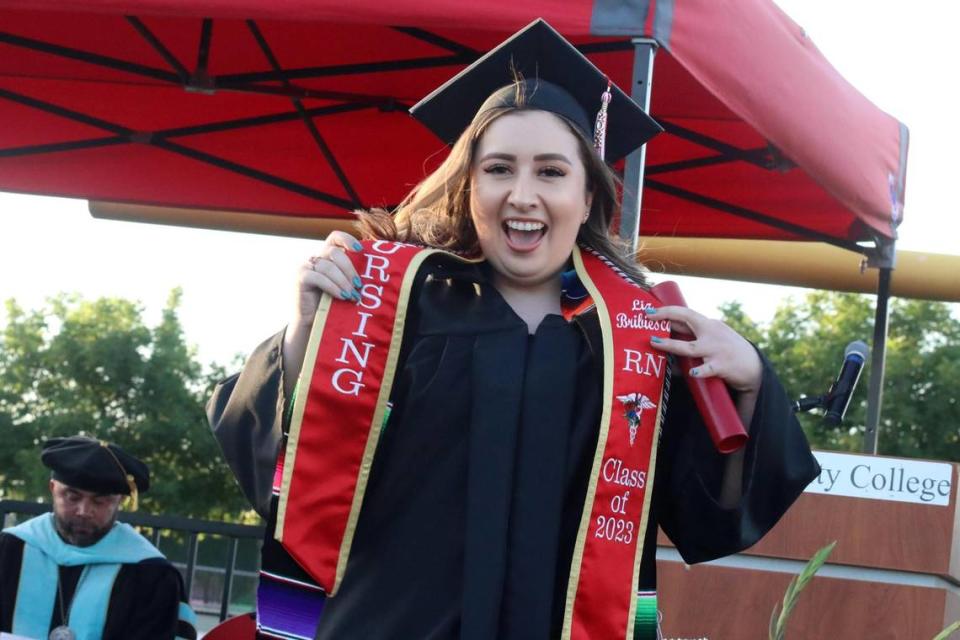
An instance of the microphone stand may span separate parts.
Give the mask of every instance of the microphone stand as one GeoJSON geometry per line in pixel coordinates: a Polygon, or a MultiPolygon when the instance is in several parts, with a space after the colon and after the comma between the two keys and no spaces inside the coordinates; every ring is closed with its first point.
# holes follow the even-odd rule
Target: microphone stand
{"type": "MultiPolygon", "coordinates": [[[[809,412],[815,409],[820,409],[826,411],[834,396],[832,391],[820,396],[804,396],[792,403],[793,413],[809,412]]],[[[828,426],[837,427],[843,423],[843,417],[841,417],[835,423],[829,421],[825,412],[821,417],[828,426]]]]}
{"type": "Polygon", "coordinates": [[[814,409],[826,409],[827,404],[831,398],[830,394],[826,394],[819,396],[804,396],[792,403],[792,406],[794,413],[808,412],[814,409]]]}

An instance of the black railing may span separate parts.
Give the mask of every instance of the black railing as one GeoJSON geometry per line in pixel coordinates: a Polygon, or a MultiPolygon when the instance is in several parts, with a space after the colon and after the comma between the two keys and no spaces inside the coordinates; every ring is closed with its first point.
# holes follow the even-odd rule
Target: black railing
{"type": "MultiPolygon", "coordinates": [[[[184,573],[184,578],[186,593],[191,595],[197,566],[198,538],[200,534],[219,536],[228,540],[228,548],[224,564],[224,582],[221,597],[219,617],[221,622],[227,618],[236,566],[238,544],[240,540],[262,540],[265,527],[259,526],[243,525],[173,516],[121,511],[118,515],[118,519],[133,526],[150,529],[153,543],[159,550],[162,532],[181,532],[187,536],[187,555],[184,573]]],[[[49,512],[51,508],[50,504],[10,500],[0,500],[0,527],[5,523],[7,514],[23,514],[33,516],[49,512]]]]}

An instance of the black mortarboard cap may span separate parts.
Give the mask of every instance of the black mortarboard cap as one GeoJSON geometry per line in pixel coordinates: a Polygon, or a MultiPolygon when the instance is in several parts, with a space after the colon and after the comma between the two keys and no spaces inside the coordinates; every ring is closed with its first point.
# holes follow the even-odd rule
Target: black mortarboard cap
{"type": "Polygon", "coordinates": [[[83,436],[71,436],[60,438],[51,438],[44,443],[41,458],[42,463],[52,470],[54,479],[72,487],[101,494],[116,494],[129,495],[149,489],[149,469],[143,462],[114,445],[83,436]]]}
{"type": "MultiPolygon", "coordinates": [[[[549,111],[563,116],[579,128],[588,140],[594,139],[594,124],[602,103],[602,96],[609,86],[607,77],[544,20],[538,19],[485,55],[427,96],[411,109],[411,114],[449,144],[455,142],[477,113],[498,106],[516,106],[517,94],[515,79],[520,76],[524,107],[549,111]]],[[[605,161],[615,162],[639,147],[663,129],[619,88],[613,85],[607,113],[605,161]]]]}

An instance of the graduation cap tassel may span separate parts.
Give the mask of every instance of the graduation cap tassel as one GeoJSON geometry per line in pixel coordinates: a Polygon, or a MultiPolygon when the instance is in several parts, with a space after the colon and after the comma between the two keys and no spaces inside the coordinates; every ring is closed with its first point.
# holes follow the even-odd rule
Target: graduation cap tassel
{"type": "Polygon", "coordinates": [[[126,474],[126,480],[130,490],[128,508],[129,511],[134,512],[138,510],[138,492],[134,476],[131,474],[126,474]]]}
{"type": "Polygon", "coordinates": [[[129,490],[129,494],[128,511],[136,511],[138,508],[138,489],[134,475],[128,472],[107,442],[100,440],[100,445],[104,451],[106,451],[116,464],[123,476],[129,490]]]}
{"type": "Polygon", "coordinates": [[[605,142],[607,125],[608,107],[612,97],[611,90],[612,84],[608,77],[607,82],[607,87],[601,97],[601,106],[597,114],[594,130],[594,145],[601,159],[605,160],[605,142]]]}

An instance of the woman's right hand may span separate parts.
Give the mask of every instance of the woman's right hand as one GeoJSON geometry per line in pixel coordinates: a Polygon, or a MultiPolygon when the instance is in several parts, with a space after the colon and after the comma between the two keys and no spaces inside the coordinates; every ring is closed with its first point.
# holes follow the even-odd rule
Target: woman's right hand
{"type": "Polygon", "coordinates": [[[316,311],[323,293],[327,293],[335,299],[359,302],[361,281],[347,254],[348,251],[359,251],[363,248],[355,237],[345,232],[335,231],[328,235],[315,256],[306,261],[299,269],[297,280],[297,300],[293,319],[286,329],[283,341],[283,386],[286,399],[290,397],[299,376],[316,311]]]}
{"type": "Polygon", "coordinates": [[[297,302],[292,326],[309,328],[312,324],[322,293],[326,293],[337,299],[359,302],[360,298],[359,291],[361,284],[358,273],[347,255],[347,251],[358,251],[363,248],[355,237],[343,231],[335,231],[330,233],[321,245],[316,255],[310,258],[302,264],[298,272],[297,285],[297,302]]]}

